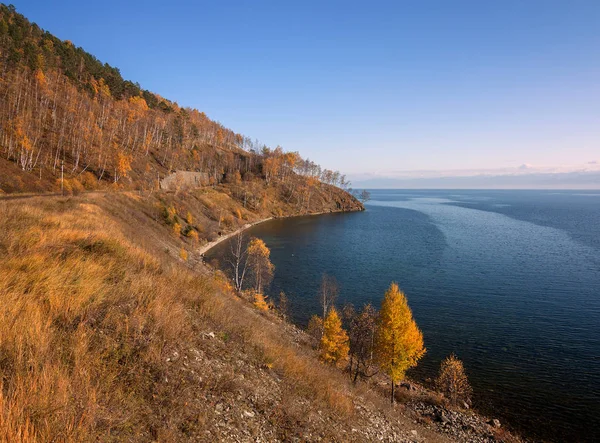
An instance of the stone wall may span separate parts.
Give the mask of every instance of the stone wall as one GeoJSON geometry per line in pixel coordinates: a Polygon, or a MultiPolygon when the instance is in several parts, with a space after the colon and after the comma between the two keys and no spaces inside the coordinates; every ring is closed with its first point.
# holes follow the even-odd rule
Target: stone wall
{"type": "Polygon", "coordinates": [[[195,187],[204,186],[209,185],[209,178],[207,173],[203,172],[181,171],[177,171],[169,175],[160,181],[160,187],[164,190],[172,190],[195,187]]]}

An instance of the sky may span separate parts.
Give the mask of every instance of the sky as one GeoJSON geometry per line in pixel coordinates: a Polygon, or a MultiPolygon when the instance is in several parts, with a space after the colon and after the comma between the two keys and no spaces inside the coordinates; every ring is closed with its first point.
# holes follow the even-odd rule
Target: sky
{"type": "Polygon", "coordinates": [[[196,107],[224,125],[273,147],[280,145],[286,150],[296,151],[327,168],[338,169],[358,181],[373,178],[560,172],[600,169],[600,1],[562,0],[440,1],[227,1],[138,1],[12,0],[18,11],[63,40],[67,38],[105,62],[120,68],[123,77],[184,106],[196,107]]]}

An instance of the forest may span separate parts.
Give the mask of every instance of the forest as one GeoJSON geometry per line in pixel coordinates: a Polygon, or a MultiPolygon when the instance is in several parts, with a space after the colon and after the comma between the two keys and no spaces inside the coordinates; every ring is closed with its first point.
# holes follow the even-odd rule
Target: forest
{"type": "Polygon", "coordinates": [[[261,178],[268,185],[275,180],[289,182],[303,178],[288,191],[293,194],[297,186],[311,188],[321,182],[346,188],[350,185],[340,172],[325,169],[295,152],[286,152],[280,147],[271,148],[223,126],[196,109],[185,107],[141,88],[139,84],[124,79],[118,69],[102,62],[68,40],[62,41],[16,12],[15,7],[0,5],[0,157],[18,167],[18,177],[10,182],[0,182],[0,188],[6,192],[57,190],[64,187],[65,177],[69,187],[78,190],[110,186],[120,189],[152,189],[157,187],[160,179],[177,170],[205,172],[213,185],[228,179],[250,181],[261,178]]]}

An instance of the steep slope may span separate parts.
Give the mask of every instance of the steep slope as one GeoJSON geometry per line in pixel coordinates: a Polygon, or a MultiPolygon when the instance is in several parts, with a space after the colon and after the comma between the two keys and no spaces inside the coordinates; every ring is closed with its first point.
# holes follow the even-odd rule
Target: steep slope
{"type": "MultiPolygon", "coordinates": [[[[296,153],[285,153],[281,148],[271,149],[212,120],[196,109],[186,108],[141,88],[136,84],[122,79],[118,69],[102,63],[93,56],[69,41],[62,41],[30,22],[12,7],[0,5],[0,190],[7,192],[36,192],[62,189],[91,190],[108,186],[119,189],[156,189],[160,180],[175,171],[197,171],[202,173],[207,184],[215,185],[225,181],[277,180],[287,183],[291,189],[311,188],[319,182],[345,186],[345,180],[338,172],[323,170],[312,161],[303,159],[296,153]]],[[[301,199],[297,193],[288,199],[301,199]]]]}
{"type": "Polygon", "coordinates": [[[182,242],[160,218],[154,199],[137,195],[97,193],[75,198],[37,197],[0,201],[0,348],[3,379],[0,400],[0,439],[7,441],[105,440],[166,441],[244,441],[257,438],[269,441],[282,439],[356,441],[384,439],[402,441],[414,435],[409,431],[417,429],[420,436],[432,434],[388,409],[375,406],[379,397],[352,389],[341,372],[318,363],[311,349],[303,344],[303,334],[270,315],[261,314],[229,291],[229,284],[218,275],[204,273],[202,265],[182,261],[175,252],[182,242]]]}

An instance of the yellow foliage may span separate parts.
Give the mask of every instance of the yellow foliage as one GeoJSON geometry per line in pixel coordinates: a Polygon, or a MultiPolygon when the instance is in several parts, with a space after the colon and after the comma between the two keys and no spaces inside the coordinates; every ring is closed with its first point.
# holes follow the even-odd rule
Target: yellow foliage
{"type": "Polygon", "coordinates": [[[257,293],[254,296],[254,306],[260,310],[265,311],[266,311],[270,308],[269,307],[266,301],[266,296],[262,295],[264,294],[257,293]]]}
{"type": "Polygon", "coordinates": [[[269,259],[270,255],[270,251],[262,239],[256,238],[252,238],[248,246],[248,254],[251,256],[258,256],[263,257],[269,259]]]}
{"type": "Polygon", "coordinates": [[[320,341],[321,359],[328,363],[337,364],[346,360],[348,356],[349,346],[349,341],[347,333],[342,327],[342,323],[335,307],[332,307],[327,315],[323,324],[323,334],[320,341]]]}
{"type": "Polygon", "coordinates": [[[172,206],[167,208],[167,213],[169,218],[174,218],[177,213],[176,208],[172,206]]]}
{"type": "Polygon", "coordinates": [[[249,270],[254,278],[256,292],[261,293],[264,286],[268,285],[273,277],[274,267],[270,260],[270,251],[264,242],[264,241],[258,238],[252,238],[247,248],[249,270]]]}
{"type": "Polygon", "coordinates": [[[42,70],[40,69],[38,69],[35,74],[35,78],[39,86],[43,89],[47,86],[47,81],[45,76],[42,70]]]}
{"type": "Polygon", "coordinates": [[[392,283],[385,294],[379,317],[379,326],[377,332],[375,349],[378,362],[381,367],[390,377],[393,383],[404,378],[406,370],[416,365],[418,361],[426,352],[424,346],[422,334],[413,318],[405,294],[399,290],[397,283],[392,283]]]}
{"type": "Polygon", "coordinates": [[[182,247],[180,250],[179,254],[180,258],[184,261],[187,261],[188,259],[188,254],[186,250],[182,247]]]}
{"type": "Polygon", "coordinates": [[[186,217],[186,222],[191,225],[192,223],[193,225],[193,215],[188,210],[186,217]]]}
{"type": "Polygon", "coordinates": [[[199,236],[197,231],[193,229],[191,229],[190,231],[189,229],[187,236],[192,239],[192,240],[194,243],[198,243],[199,239],[199,236]]]}
{"type": "Polygon", "coordinates": [[[129,171],[131,171],[131,165],[132,157],[123,153],[119,152],[117,155],[117,173],[119,177],[126,177],[129,171]]]}
{"type": "Polygon", "coordinates": [[[177,236],[181,235],[181,230],[182,228],[180,224],[178,223],[174,223],[173,227],[173,231],[177,236]]]}
{"type": "Polygon", "coordinates": [[[85,189],[90,190],[92,190],[97,189],[98,185],[98,181],[94,174],[86,171],[82,175],[81,173],[80,179],[81,183],[85,189]]]}

